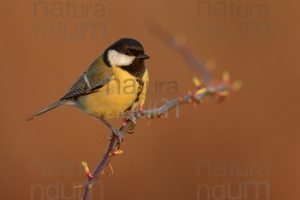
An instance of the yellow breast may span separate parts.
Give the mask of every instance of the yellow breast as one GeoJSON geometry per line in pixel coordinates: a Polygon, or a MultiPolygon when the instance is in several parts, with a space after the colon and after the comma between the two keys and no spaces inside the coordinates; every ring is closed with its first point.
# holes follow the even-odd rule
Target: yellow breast
{"type": "Polygon", "coordinates": [[[133,76],[127,72],[123,70],[118,67],[112,67],[113,72],[113,76],[110,82],[95,92],[78,98],[78,104],[81,109],[91,115],[96,117],[113,118],[121,116],[127,109],[132,108],[132,109],[136,106],[135,101],[137,99],[137,95],[141,89],[136,77],[133,76]]]}

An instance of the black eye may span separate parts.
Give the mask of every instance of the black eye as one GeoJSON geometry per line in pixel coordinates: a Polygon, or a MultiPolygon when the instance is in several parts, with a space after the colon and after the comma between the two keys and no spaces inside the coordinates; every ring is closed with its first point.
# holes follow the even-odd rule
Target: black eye
{"type": "Polygon", "coordinates": [[[126,49],[125,52],[126,55],[128,55],[132,56],[136,54],[134,50],[130,49],[126,49]]]}

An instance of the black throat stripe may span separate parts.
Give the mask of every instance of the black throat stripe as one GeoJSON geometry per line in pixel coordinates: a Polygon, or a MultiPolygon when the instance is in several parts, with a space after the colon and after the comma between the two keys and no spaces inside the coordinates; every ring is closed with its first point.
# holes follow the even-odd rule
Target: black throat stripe
{"type": "Polygon", "coordinates": [[[129,73],[134,76],[138,78],[138,79],[142,79],[143,76],[146,70],[146,66],[145,65],[144,60],[140,59],[135,59],[131,65],[127,66],[121,66],[121,68],[129,73]]]}
{"type": "Polygon", "coordinates": [[[139,99],[144,87],[144,81],[141,79],[137,78],[136,80],[138,83],[139,84],[138,89],[137,95],[134,101],[125,111],[126,113],[126,111],[130,111],[132,108],[132,107],[134,104],[135,103],[139,101],[139,99]]]}

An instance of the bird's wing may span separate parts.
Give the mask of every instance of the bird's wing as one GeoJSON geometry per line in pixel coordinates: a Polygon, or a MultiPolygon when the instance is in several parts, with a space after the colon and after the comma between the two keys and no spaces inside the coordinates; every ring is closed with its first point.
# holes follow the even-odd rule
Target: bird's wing
{"type": "Polygon", "coordinates": [[[92,63],[86,72],[82,74],[82,75],[68,91],[61,99],[61,100],[72,99],[82,95],[85,95],[95,91],[103,86],[110,81],[110,80],[112,76],[112,72],[111,68],[106,65],[103,61],[101,56],[100,56],[92,63]]]}

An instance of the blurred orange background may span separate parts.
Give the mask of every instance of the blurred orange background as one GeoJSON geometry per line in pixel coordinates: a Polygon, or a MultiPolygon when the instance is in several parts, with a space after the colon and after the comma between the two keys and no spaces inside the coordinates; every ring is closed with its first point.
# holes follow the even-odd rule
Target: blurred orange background
{"type": "Polygon", "coordinates": [[[121,37],[132,37],[142,42],[151,59],[147,61],[151,83],[176,81],[178,85],[177,93],[168,94],[165,88],[148,96],[148,104],[162,102],[162,98],[174,98],[185,94],[194,87],[190,78],[198,76],[196,71],[188,67],[180,55],[149,33],[146,26],[148,21],[154,21],[170,32],[185,37],[188,46],[200,61],[214,60],[217,67],[213,75],[218,79],[224,70],[228,70],[234,79],[242,79],[244,86],[241,91],[232,95],[221,105],[208,98],[205,103],[197,107],[187,105],[180,108],[180,115],[177,119],[174,112],[170,113],[168,119],[154,119],[149,126],[146,121],[139,121],[134,135],[127,135],[122,147],[125,153],[111,161],[115,172],[113,176],[103,176],[99,185],[95,187],[94,199],[205,199],[235,199],[228,196],[231,186],[233,191],[244,193],[238,199],[282,199],[295,200],[300,198],[299,185],[299,138],[299,91],[299,21],[298,2],[261,0],[246,1],[228,0],[149,1],[129,0],[125,1],[69,0],[25,1],[2,1],[1,34],[1,73],[0,88],[2,92],[0,134],[1,140],[0,191],[3,199],[79,199],[81,190],[71,188],[86,180],[80,162],[84,159],[93,169],[102,155],[107,143],[102,137],[109,134],[106,127],[74,108],[66,107],[52,111],[31,122],[25,122],[26,118],[34,112],[60,98],[69,87],[95,58],[110,44],[121,37]],[[245,182],[265,183],[260,191],[245,191],[245,182]],[[224,183],[228,186],[222,190],[214,187],[224,183]],[[231,174],[227,171],[242,172],[247,174],[231,174]],[[78,13],[72,14],[72,9],[75,4],[78,13]]]}

